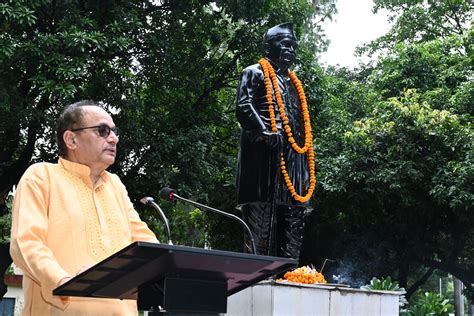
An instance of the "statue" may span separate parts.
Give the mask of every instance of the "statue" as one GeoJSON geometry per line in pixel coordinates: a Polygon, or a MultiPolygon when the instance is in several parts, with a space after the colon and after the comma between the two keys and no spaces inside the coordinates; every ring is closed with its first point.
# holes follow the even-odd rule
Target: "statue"
{"type": "Polygon", "coordinates": [[[238,207],[242,212],[242,216],[252,231],[258,254],[285,257],[298,258],[302,242],[305,214],[312,212],[308,202],[314,191],[316,182],[314,174],[314,155],[310,120],[303,88],[296,76],[289,68],[295,62],[297,45],[291,22],[271,27],[266,33],[263,40],[264,57],[259,62],[244,69],[241,75],[237,93],[236,115],[241,127],[241,139],[237,183],[238,207]]]}

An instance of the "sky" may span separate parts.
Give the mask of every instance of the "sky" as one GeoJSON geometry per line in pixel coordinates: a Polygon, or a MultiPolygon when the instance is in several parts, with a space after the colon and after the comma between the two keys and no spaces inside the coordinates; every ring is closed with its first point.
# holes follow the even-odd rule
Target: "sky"
{"type": "Polygon", "coordinates": [[[336,4],[338,12],[333,18],[325,27],[325,32],[328,38],[331,42],[327,52],[321,54],[319,62],[323,65],[337,65],[352,68],[356,67],[360,59],[356,58],[353,54],[357,46],[375,39],[383,35],[388,32],[390,26],[387,20],[387,15],[386,11],[379,11],[375,16],[372,12],[373,0],[337,0],[336,4]]]}

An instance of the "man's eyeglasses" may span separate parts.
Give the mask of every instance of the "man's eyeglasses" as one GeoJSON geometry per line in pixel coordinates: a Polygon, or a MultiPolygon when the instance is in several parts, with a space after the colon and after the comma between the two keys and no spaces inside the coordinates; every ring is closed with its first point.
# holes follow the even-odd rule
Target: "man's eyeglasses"
{"type": "Polygon", "coordinates": [[[71,129],[72,132],[88,129],[97,129],[98,133],[100,137],[107,138],[110,134],[111,130],[117,136],[119,136],[119,129],[116,127],[112,127],[112,128],[105,124],[101,124],[97,126],[86,127],[74,129],[71,129]]]}

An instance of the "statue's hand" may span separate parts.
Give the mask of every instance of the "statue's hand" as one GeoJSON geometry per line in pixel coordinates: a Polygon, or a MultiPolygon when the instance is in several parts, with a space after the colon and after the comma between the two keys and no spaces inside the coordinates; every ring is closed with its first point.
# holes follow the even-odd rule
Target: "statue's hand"
{"type": "Polygon", "coordinates": [[[269,147],[274,148],[278,148],[282,145],[283,139],[281,133],[278,132],[276,133],[268,131],[262,131],[257,137],[256,141],[261,141],[268,145],[269,147]]]}

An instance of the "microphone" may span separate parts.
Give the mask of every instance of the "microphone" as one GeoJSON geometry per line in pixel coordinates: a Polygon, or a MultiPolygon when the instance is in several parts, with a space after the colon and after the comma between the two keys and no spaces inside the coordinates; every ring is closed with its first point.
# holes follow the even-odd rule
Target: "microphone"
{"type": "Polygon", "coordinates": [[[251,231],[247,224],[239,217],[233,214],[222,211],[202,204],[182,197],[176,194],[176,190],[166,187],[160,190],[160,197],[163,199],[172,201],[174,197],[182,201],[186,202],[203,209],[208,210],[238,221],[238,222],[244,226],[249,236],[250,236],[253,254],[257,254],[256,249],[255,242],[251,231]]]}
{"type": "Polygon", "coordinates": [[[168,244],[173,245],[171,238],[170,230],[168,221],[164,213],[160,207],[155,203],[153,198],[151,197],[145,197],[141,199],[140,200],[141,203],[152,207],[156,210],[157,210],[163,220],[164,221],[167,233],[168,240],[168,244]]]}

